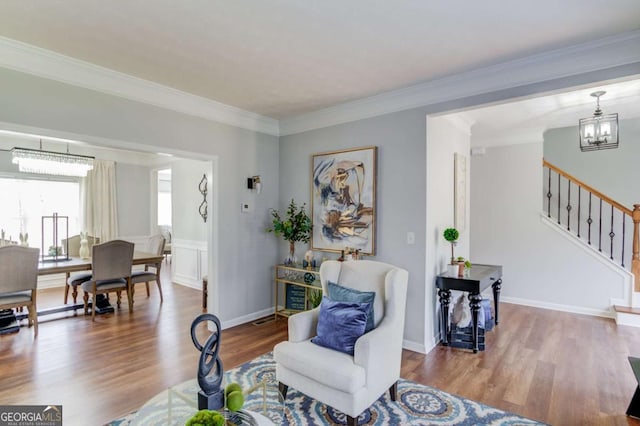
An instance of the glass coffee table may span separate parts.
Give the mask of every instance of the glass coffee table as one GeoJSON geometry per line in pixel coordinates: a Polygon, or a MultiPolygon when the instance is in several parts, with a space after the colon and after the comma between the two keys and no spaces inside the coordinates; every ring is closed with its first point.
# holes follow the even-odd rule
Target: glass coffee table
{"type": "MultiPolygon", "coordinates": [[[[132,426],[152,426],[177,425],[181,426],[198,411],[198,396],[199,386],[195,378],[171,387],[155,396],[145,403],[137,412],[130,424],[132,426]]],[[[251,425],[264,426],[270,426],[282,424],[284,413],[284,404],[278,389],[277,382],[264,378],[259,382],[252,384],[242,383],[243,389],[246,393],[244,406],[239,415],[227,423],[239,426],[251,425]],[[249,415],[249,420],[241,420],[245,415],[249,415]]]]}

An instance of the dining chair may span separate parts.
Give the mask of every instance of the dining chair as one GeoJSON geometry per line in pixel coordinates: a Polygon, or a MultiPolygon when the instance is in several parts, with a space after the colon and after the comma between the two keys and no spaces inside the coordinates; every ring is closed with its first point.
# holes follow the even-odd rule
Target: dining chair
{"type": "MultiPolygon", "coordinates": [[[[145,282],[146,286],[147,297],[150,297],[149,282],[151,281],[155,281],[159,291],[161,303],[163,302],[163,295],[161,286],[160,273],[162,262],[151,264],[146,264],[144,271],[133,271],[131,276],[132,286],[132,293],[135,294],[135,284],[145,282]],[[153,267],[154,271],[148,269],[153,267]]],[[[147,245],[146,251],[155,255],[162,256],[165,248],[165,238],[161,235],[158,234],[150,237],[147,245]]]]}
{"type": "Polygon", "coordinates": [[[38,262],[39,254],[39,249],[26,247],[15,245],[0,247],[0,309],[9,309],[27,307],[28,311],[29,326],[33,325],[34,329],[34,337],[37,336],[38,330],[36,297],[37,293],[38,262]]]}
{"type": "Polygon", "coordinates": [[[165,262],[170,263],[172,259],[169,257],[172,253],[171,249],[172,239],[171,226],[165,225],[160,225],[159,228],[161,234],[165,239],[165,246],[163,252],[165,258],[165,262]]]}
{"type": "MultiPolygon", "coordinates": [[[[92,274],[90,270],[72,274],[68,272],[66,273],[64,297],[64,304],[67,304],[68,300],[69,290],[72,289],[72,298],[75,305],[77,302],[77,287],[83,283],[91,279],[92,274]]],[[[66,240],[62,240],[63,247],[68,247],[68,255],[71,257],[79,257],[80,243],[81,239],[80,235],[74,235],[66,240]]],[[[99,244],[100,240],[98,237],[87,236],[88,248],[91,250],[94,244],[99,244]]]]}
{"type": "MultiPolygon", "coordinates": [[[[84,294],[84,307],[85,315],[88,314],[88,297],[91,292],[93,303],[95,303],[97,294],[104,294],[116,292],[117,296],[117,305],[120,309],[121,301],[121,294],[123,290],[127,292],[128,303],[130,314],[133,310],[133,300],[131,280],[131,270],[133,261],[134,245],[133,243],[121,240],[113,240],[105,243],[94,245],[92,249],[92,265],[93,273],[91,279],[81,284],[84,294]]],[[[92,320],[95,321],[95,305],[92,308],[92,320]]]]}

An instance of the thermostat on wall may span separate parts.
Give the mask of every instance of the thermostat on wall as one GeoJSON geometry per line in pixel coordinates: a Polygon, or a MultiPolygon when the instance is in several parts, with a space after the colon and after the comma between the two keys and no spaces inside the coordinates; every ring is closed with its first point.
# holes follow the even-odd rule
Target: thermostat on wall
{"type": "Polygon", "coordinates": [[[241,206],[241,211],[244,213],[250,212],[251,210],[250,204],[248,203],[242,203],[241,206]]]}

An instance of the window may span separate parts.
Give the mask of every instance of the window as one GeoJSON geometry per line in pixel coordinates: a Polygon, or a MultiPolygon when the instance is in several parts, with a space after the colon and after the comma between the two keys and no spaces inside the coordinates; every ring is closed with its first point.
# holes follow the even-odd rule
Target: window
{"type": "MultiPolygon", "coordinates": [[[[5,233],[5,239],[19,240],[20,233],[28,233],[28,246],[42,248],[42,217],[57,213],[61,216],[69,216],[68,236],[79,234],[80,228],[80,212],[79,181],[65,181],[9,178],[0,177],[0,227],[5,233]]],[[[60,234],[56,245],[61,246],[61,239],[66,238],[66,229],[61,225],[59,230],[60,234]]],[[[46,240],[51,239],[51,228],[45,230],[46,240]]],[[[45,251],[52,245],[53,241],[45,241],[45,251]]],[[[51,221],[45,224],[51,225],[51,221]]]]}

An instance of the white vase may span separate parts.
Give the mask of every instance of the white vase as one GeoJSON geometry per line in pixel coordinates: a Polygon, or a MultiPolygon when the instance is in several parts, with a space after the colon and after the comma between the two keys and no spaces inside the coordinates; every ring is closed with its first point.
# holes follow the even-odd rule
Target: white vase
{"type": "Polygon", "coordinates": [[[83,259],[89,259],[90,255],[90,253],[88,245],[88,240],[83,238],[80,242],[79,256],[83,259]]]}
{"type": "Polygon", "coordinates": [[[457,277],[459,268],[458,264],[448,264],[447,267],[447,276],[452,277],[457,277]]]}

